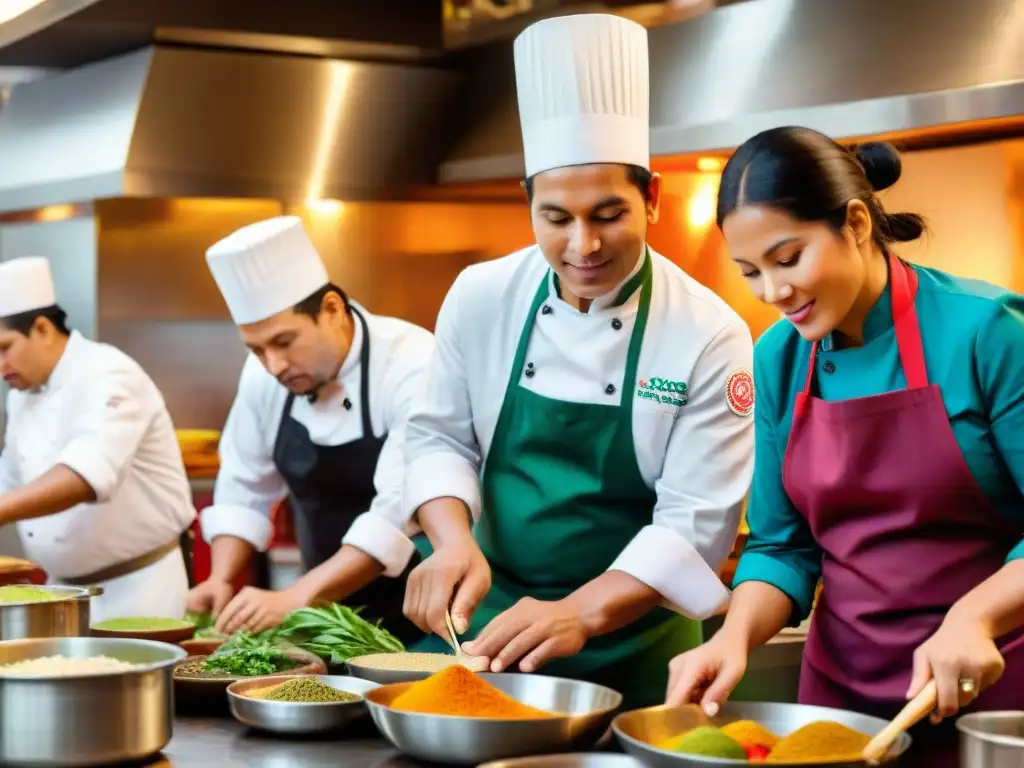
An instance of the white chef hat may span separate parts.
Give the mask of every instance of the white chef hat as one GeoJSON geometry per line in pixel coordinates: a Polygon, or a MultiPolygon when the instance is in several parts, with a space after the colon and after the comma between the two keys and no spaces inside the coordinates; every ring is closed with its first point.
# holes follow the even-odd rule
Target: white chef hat
{"type": "Polygon", "coordinates": [[[245,226],[211,246],[206,253],[208,266],[227,304],[234,322],[239,326],[258,322],[291,308],[329,283],[328,272],[298,216],[280,216],[245,226]]]}
{"type": "Polygon", "coordinates": [[[14,259],[0,263],[0,317],[6,317],[54,306],[57,302],[50,264],[47,258],[39,256],[28,256],[14,259]]]}
{"type": "Polygon", "coordinates": [[[649,169],[649,72],[647,30],[642,26],[622,17],[606,14],[580,14],[551,18],[532,24],[515,39],[514,50],[518,100],[523,138],[527,177],[552,168],[593,163],[618,163],[635,165],[649,169]]]}

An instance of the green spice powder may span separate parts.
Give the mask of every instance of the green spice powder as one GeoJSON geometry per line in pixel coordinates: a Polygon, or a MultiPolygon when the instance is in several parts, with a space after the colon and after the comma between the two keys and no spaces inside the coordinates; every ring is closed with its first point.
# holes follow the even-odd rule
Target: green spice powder
{"type": "Polygon", "coordinates": [[[0,604],[28,603],[53,601],[62,599],[63,596],[48,590],[37,587],[27,586],[8,585],[0,587],[0,604]]]}
{"type": "Polygon", "coordinates": [[[323,703],[350,702],[359,700],[360,696],[334,688],[311,677],[294,679],[277,686],[260,698],[271,701],[323,703]]]}

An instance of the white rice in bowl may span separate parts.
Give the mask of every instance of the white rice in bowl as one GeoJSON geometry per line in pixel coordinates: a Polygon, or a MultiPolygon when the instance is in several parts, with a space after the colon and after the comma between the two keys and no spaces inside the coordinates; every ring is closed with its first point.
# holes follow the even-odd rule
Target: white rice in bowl
{"type": "Polygon", "coordinates": [[[0,666],[0,676],[63,677],[97,674],[104,674],[130,671],[138,668],[142,665],[127,662],[107,656],[96,656],[84,658],[71,658],[57,655],[24,660],[0,666]]]}

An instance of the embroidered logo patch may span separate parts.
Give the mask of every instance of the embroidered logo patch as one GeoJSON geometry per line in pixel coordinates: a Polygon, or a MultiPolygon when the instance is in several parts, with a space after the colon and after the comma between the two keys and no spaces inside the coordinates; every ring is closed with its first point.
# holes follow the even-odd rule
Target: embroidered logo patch
{"type": "Polygon", "coordinates": [[[639,380],[636,395],[639,398],[676,406],[686,405],[688,401],[688,387],[686,382],[669,380],[657,377],[639,380]]]}
{"type": "Polygon", "coordinates": [[[747,369],[738,369],[730,373],[726,380],[726,397],[729,408],[736,414],[740,416],[749,416],[753,411],[755,399],[755,389],[753,377],[747,369]]]}

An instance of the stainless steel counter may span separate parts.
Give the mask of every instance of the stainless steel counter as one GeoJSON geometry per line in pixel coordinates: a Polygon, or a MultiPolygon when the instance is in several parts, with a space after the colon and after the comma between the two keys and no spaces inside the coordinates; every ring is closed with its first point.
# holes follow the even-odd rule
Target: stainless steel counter
{"type": "MultiPolygon", "coordinates": [[[[175,722],[174,737],[162,754],[139,768],[206,768],[213,766],[232,768],[291,768],[295,766],[314,768],[426,768],[426,764],[404,757],[379,735],[370,718],[366,716],[338,736],[329,738],[306,737],[286,738],[258,732],[241,725],[229,717],[200,718],[178,717],[175,722]]],[[[619,751],[609,731],[601,745],[604,749],[619,751]]],[[[429,768],[445,768],[432,763],[429,768]]]]}
{"type": "Polygon", "coordinates": [[[420,764],[401,757],[376,731],[367,715],[350,730],[332,738],[305,737],[301,738],[283,738],[254,731],[229,718],[176,718],[173,740],[159,757],[145,764],[145,768],[161,768],[168,765],[177,768],[206,768],[213,766],[232,768],[290,768],[297,765],[312,768],[419,768],[420,764]]]}

